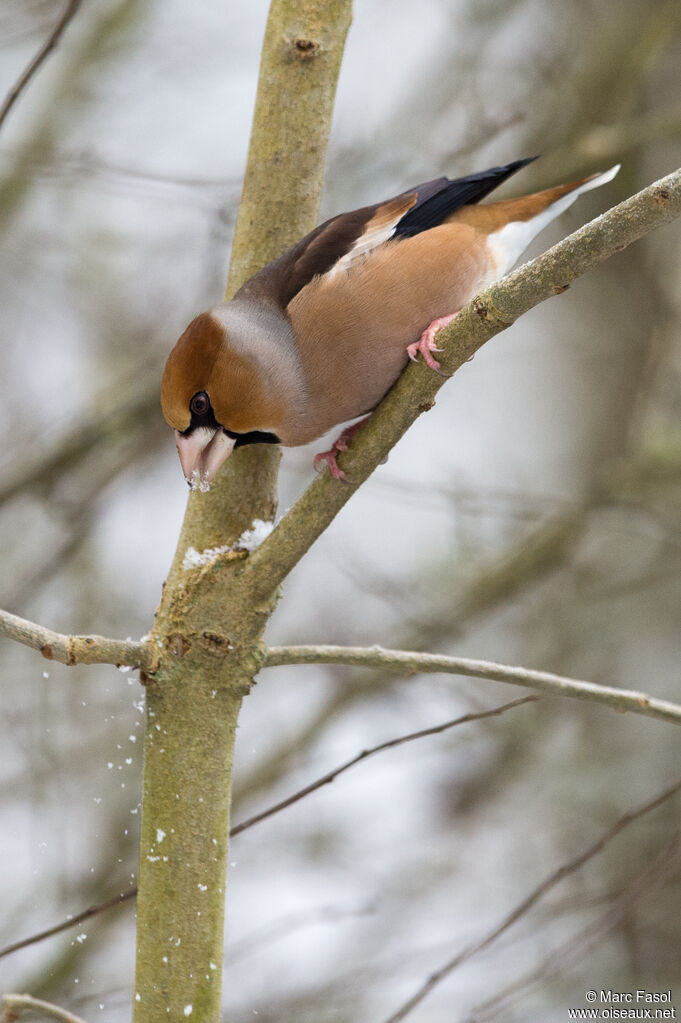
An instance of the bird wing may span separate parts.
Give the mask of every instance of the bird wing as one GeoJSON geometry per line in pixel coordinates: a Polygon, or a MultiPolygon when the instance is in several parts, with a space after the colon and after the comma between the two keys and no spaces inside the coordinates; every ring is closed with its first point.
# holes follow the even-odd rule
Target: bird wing
{"type": "Polygon", "coordinates": [[[477,203],[510,176],[531,161],[533,157],[453,180],[442,177],[420,184],[389,200],[334,217],[322,224],[253,277],[244,287],[254,297],[274,299],[283,310],[292,299],[317,276],[346,270],[357,260],[389,240],[410,237],[436,226],[462,206],[477,203]]]}
{"type": "Polygon", "coordinates": [[[279,300],[284,307],[315,277],[349,266],[351,262],[382,243],[392,236],[399,221],[419,201],[415,189],[384,202],[339,215],[322,224],[270,266],[279,279],[279,300]]]}

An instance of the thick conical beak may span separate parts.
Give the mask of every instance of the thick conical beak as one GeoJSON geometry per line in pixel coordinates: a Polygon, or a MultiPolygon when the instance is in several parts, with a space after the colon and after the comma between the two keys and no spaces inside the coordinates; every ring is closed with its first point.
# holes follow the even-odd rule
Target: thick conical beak
{"type": "Polygon", "coordinates": [[[176,430],[175,435],[176,444],[184,476],[191,485],[203,490],[208,489],[220,467],[235,447],[235,440],[220,429],[198,428],[188,435],[184,435],[176,430]]]}

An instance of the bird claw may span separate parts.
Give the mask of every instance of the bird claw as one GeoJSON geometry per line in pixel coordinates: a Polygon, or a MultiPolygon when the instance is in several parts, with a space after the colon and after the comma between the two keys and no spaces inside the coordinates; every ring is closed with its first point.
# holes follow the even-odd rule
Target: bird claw
{"type": "Polygon", "coordinates": [[[443,377],[449,376],[441,371],[439,362],[433,358],[432,353],[444,351],[435,345],[435,336],[438,330],[450,323],[458,313],[434,319],[423,332],[419,340],[407,346],[407,353],[410,360],[417,362],[419,352],[428,367],[443,377]]]}
{"type": "Polygon", "coordinates": [[[341,450],[347,450],[347,445],[343,448],[339,448],[336,442],[333,447],[327,451],[317,453],[314,457],[313,463],[315,471],[319,473],[322,471],[322,462],[326,462],[332,477],[347,483],[348,481],[342,469],[337,465],[336,458],[336,453],[341,450]]]}
{"type": "Polygon", "coordinates": [[[365,417],[343,430],[332,446],[328,451],[318,453],[314,457],[313,464],[316,471],[321,471],[320,466],[322,461],[326,462],[329,468],[330,473],[333,478],[345,483],[352,483],[347,478],[342,469],[337,465],[336,458],[336,454],[349,451],[348,441],[352,436],[366,420],[369,417],[365,417]]]}

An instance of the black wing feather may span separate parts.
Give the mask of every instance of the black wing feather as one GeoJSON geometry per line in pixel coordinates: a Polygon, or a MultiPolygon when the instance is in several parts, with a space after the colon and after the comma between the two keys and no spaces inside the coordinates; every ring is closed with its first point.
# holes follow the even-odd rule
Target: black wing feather
{"type": "Polygon", "coordinates": [[[418,201],[399,222],[392,237],[409,237],[436,226],[457,209],[465,205],[477,203],[517,171],[537,158],[533,157],[512,162],[507,165],[493,168],[454,180],[441,178],[417,187],[418,201]]]}

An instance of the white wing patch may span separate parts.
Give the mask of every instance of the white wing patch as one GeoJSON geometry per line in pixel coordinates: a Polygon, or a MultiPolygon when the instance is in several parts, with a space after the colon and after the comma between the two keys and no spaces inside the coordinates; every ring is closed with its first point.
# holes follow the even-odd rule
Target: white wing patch
{"type": "Polygon", "coordinates": [[[382,205],[368,222],[364,230],[351,247],[331,268],[325,276],[330,277],[341,271],[347,270],[357,260],[390,239],[393,235],[398,224],[403,217],[417,202],[417,194],[413,193],[409,195],[397,197],[382,205]]]}
{"type": "Polygon", "coordinates": [[[536,235],[572,205],[579,195],[587,191],[601,186],[612,180],[622,166],[618,164],[607,171],[588,180],[570,192],[562,196],[536,216],[526,221],[513,221],[488,236],[488,247],[497,266],[498,275],[503,276],[511,269],[536,235]]]}

